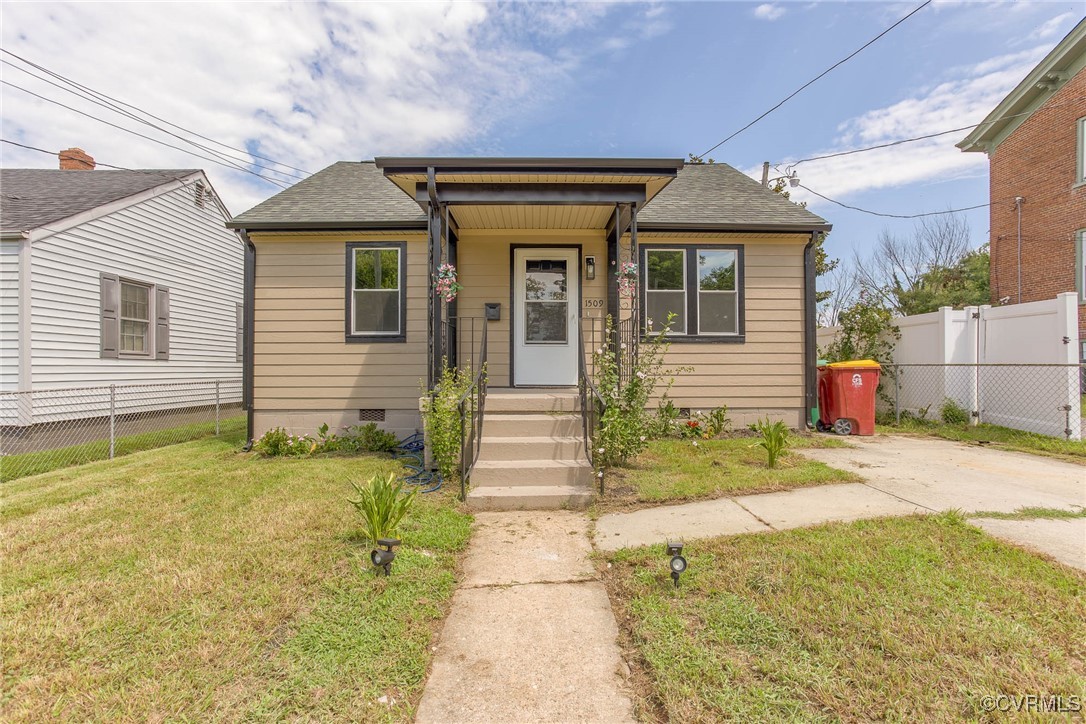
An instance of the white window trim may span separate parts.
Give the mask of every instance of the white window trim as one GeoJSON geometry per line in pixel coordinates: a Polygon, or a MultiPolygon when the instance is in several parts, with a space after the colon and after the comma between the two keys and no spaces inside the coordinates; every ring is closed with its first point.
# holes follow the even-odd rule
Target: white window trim
{"type": "Polygon", "coordinates": [[[146,359],[155,359],[156,342],[155,338],[157,285],[130,278],[118,276],[119,292],[121,302],[117,310],[117,327],[118,331],[117,348],[119,358],[146,359]],[[125,284],[146,288],[148,296],[147,308],[148,312],[148,320],[140,320],[123,317],[123,289],[125,284]],[[144,352],[128,351],[123,349],[124,325],[125,320],[144,322],[148,325],[144,352]]]}
{"type": "Polygon", "coordinates": [[[1076,173],[1075,186],[1086,185],[1086,117],[1078,119],[1076,124],[1077,134],[1076,161],[1076,173]]]}
{"type": "Polygon", "coordinates": [[[357,268],[357,255],[360,251],[373,252],[392,251],[396,252],[397,287],[393,290],[389,289],[360,289],[356,287],[357,281],[357,275],[352,273],[351,298],[351,335],[357,337],[401,337],[405,332],[401,329],[402,311],[399,307],[402,303],[404,281],[402,275],[403,261],[401,257],[402,251],[400,247],[394,246],[380,247],[375,245],[371,247],[357,247],[352,250],[352,272],[357,268]],[[395,291],[398,306],[396,317],[397,331],[358,331],[356,314],[357,310],[356,294],[369,292],[386,294],[395,291]]]}
{"type": "Polygon", "coordinates": [[[696,282],[698,286],[696,291],[697,297],[695,301],[698,314],[698,336],[734,337],[739,335],[739,306],[738,273],[739,256],[738,252],[732,249],[715,249],[711,247],[697,247],[694,254],[698,254],[702,251],[721,251],[731,253],[733,257],[733,264],[735,268],[735,282],[736,288],[730,291],[714,290],[701,290],[700,285],[700,275],[695,265],[695,272],[696,282]],[[702,293],[715,294],[728,294],[733,296],[734,317],[737,329],[733,332],[709,332],[701,330],[701,315],[700,297],[702,293]]]}
{"type": "MultiPolygon", "coordinates": [[[[645,308],[647,315],[649,294],[655,292],[674,293],[681,290],[649,290],[649,274],[648,255],[654,252],[678,253],[682,254],[681,275],[683,285],[682,289],[683,295],[683,331],[673,329],[669,330],[668,336],[687,336],[689,327],[688,311],[689,307],[689,292],[687,282],[686,266],[687,264],[686,249],[652,248],[647,248],[646,253],[645,276],[644,282],[645,308]]],[[[666,319],[659,321],[659,329],[666,323],[666,319]]]]}
{"type": "Polygon", "coordinates": [[[1076,290],[1078,294],[1078,300],[1080,305],[1086,305],[1086,229],[1082,229],[1076,232],[1076,270],[1075,274],[1076,278],[1076,290]]]}

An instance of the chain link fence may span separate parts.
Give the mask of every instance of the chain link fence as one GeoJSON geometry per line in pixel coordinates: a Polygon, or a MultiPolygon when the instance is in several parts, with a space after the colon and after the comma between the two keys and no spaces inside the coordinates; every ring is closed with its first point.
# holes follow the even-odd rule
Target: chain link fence
{"type": "Polygon", "coordinates": [[[242,424],[242,381],[238,379],[191,382],[101,386],[0,393],[0,481],[6,481],[51,470],[232,431],[242,424]]]}
{"type": "Polygon", "coordinates": [[[1074,455],[1086,455],[1086,445],[1083,441],[1084,394],[1086,390],[1086,365],[1025,364],[884,364],[878,403],[879,422],[903,428],[922,427],[955,438],[980,441],[1016,443],[1074,455]]]}

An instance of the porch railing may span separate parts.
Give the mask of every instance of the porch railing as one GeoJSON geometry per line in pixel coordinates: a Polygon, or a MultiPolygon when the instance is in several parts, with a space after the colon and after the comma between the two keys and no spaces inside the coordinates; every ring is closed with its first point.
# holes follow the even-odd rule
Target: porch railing
{"type": "MultiPolygon", "coordinates": [[[[589,326],[591,337],[590,349],[596,350],[595,322],[600,322],[599,318],[581,318],[579,328],[579,365],[578,384],[580,408],[581,412],[583,441],[587,457],[595,470],[596,466],[593,442],[598,435],[599,425],[606,408],[604,401],[590,375],[586,358],[585,331],[586,321],[593,322],[589,326]]],[[[600,494],[604,494],[604,478],[599,475],[598,480],[600,494]]]]}
{"type": "MultiPolygon", "coordinates": [[[[465,500],[470,476],[477,461],[481,447],[483,419],[487,392],[487,326],[485,320],[480,320],[481,334],[480,345],[477,351],[474,350],[475,318],[461,318],[457,321],[471,320],[471,335],[467,338],[472,348],[472,355],[467,367],[461,367],[462,371],[472,374],[471,383],[457,401],[461,430],[460,471],[460,501],[465,500]]],[[[460,325],[460,330],[464,331],[464,326],[460,325]]]]}

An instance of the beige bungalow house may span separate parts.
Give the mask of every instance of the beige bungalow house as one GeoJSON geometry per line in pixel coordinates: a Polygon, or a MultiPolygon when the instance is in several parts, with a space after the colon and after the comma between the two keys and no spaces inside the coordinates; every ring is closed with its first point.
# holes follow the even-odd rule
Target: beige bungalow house
{"type": "Polygon", "coordinates": [[[698,410],[725,405],[736,425],[767,415],[802,427],[815,404],[815,283],[813,243],[831,225],[726,164],[686,165],[679,159],[573,158],[378,158],[370,162],[338,162],[235,218],[229,224],[247,239],[245,384],[250,439],[278,425],[297,433],[374,421],[402,435],[420,428],[419,397],[447,363],[477,371],[485,361],[487,383],[472,393],[482,397],[481,441],[467,460],[474,496],[479,508],[583,503],[594,473],[586,455],[578,389],[591,379],[591,352],[603,343],[604,318],[619,320],[621,342],[633,350],[649,322],[674,315],[667,365],[687,367],[669,394],[677,406],[698,410]],[[434,283],[445,263],[454,266],[461,289],[453,302],[442,299],[434,283]]]}

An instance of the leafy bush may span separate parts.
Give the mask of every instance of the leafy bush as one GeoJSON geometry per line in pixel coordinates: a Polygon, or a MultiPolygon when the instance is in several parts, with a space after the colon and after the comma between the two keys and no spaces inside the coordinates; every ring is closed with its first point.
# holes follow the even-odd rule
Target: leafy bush
{"type": "Polygon", "coordinates": [[[266,456],[274,457],[278,456],[299,457],[310,455],[315,451],[320,443],[309,436],[295,436],[288,433],[284,428],[278,427],[268,431],[258,440],[254,444],[254,450],[266,456]]]}
{"type": "Polygon", "coordinates": [[[727,415],[727,406],[716,408],[707,413],[700,411],[694,412],[686,423],[679,426],[680,437],[710,439],[717,437],[730,426],[730,419],[727,415]]]}
{"type": "Polygon", "coordinates": [[[942,405],[940,413],[943,422],[950,425],[968,425],[970,421],[970,413],[951,399],[947,398],[942,405]]]}
{"type": "Polygon", "coordinates": [[[762,439],[754,445],[767,450],[767,467],[775,469],[778,458],[788,445],[789,429],[783,421],[770,422],[768,416],[763,420],[752,424],[751,428],[762,435],[762,439]]]}
{"type": "Polygon", "coordinates": [[[381,429],[373,421],[364,425],[360,425],[347,428],[343,437],[338,439],[338,449],[354,452],[391,452],[397,448],[399,441],[395,434],[381,429]]]}
{"type": "Polygon", "coordinates": [[[443,372],[432,390],[422,415],[425,428],[433,457],[442,476],[448,478],[456,472],[459,461],[463,436],[463,429],[457,402],[471,387],[473,380],[470,374],[448,366],[444,359],[443,372]]]}
{"type": "Polygon", "coordinates": [[[650,422],[651,437],[656,438],[668,437],[680,433],[680,411],[668,397],[665,393],[662,397],[655,416],[650,422]]]}
{"type": "MultiPolygon", "coordinates": [[[[663,359],[670,344],[666,336],[674,315],[669,315],[667,322],[657,334],[641,343],[628,378],[620,381],[618,355],[626,356],[626,342],[619,341],[616,345],[605,344],[594,351],[593,358],[598,380],[598,390],[605,404],[605,409],[594,444],[596,448],[595,461],[604,466],[620,464],[644,450],[649,440],[659,428],[659,415],[651,417],[647,407],[662,379],[667,376],[663,398],[674,382],[674,376],[679,370],[664,369],[663,359]]],[[[617,339],[613,319],[609,316],[606,323],[605,339],[617,339]]]]}
{"type": "Polygon", "coordinates": [[[396,479],[395,475],[389,475],[387,479],[376,476],[369,479],[364,487],[352,481],[352,485],[359,499],[348,499],[363,518],[363,532],[372,545],[376,545],[378,539],[396,537],[398,526],[409,511],[418,493],[417,489],[404,495],[404,483],[396,479]]]}

